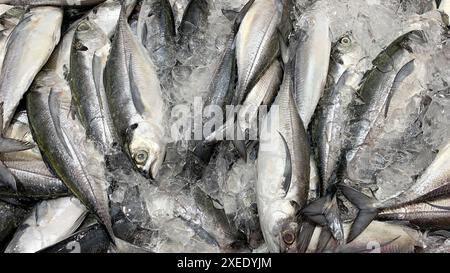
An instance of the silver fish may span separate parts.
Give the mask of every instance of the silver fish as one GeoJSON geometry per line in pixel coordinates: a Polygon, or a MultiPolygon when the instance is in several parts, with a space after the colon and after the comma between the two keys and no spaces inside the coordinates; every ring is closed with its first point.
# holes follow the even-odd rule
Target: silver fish
{"type": "Polygon", "coordinates": [[[161,90],[155,67],[142,44],[138,42],[127,23],[124,13],[122,11],[114,38],[110,55],[105,70],[105,78],[106,92],[113,121],[119,135],[122,139],[121,143],[139,170],[145,175],[156,176],[164,159],[166,147],[164,137],[165,131],[164,119],[165,105],[162,97],[161,90]]]}
{"type": "Polygon", "coordinates": [[[38,7],[30,10],[23,18],[20,23],[16,26],[8,39],[6,47],[7,51],[2,66],[0,78],[0,101],[3,102],[3,132],[8,127],[19,103],[25,93],[28,89],[36,75],[47,61],[60,38],[60,31],[62,20],[62,9],[54,7],[38,7]]]}
{"type": "Polygon", "coordinates": [[[307,202],[309,191],[310,165],[310,150],[307,135],[295,104],[293,93],[292,71],[288,67],[285,71],[283,83],[276,99],[269,113],[265,118],[261,131],[257,167],[258,177],[256,187],[258,212],[262,231],[270,252],[297,252],[301,247],[300,221],[298,215],[300,210],[307,202]]]}
{"type": "Polygon", "coordinates": [[[80,201],[93,213],[98,217],[99,221],[106,229],[111,238],[114,239],[109,211],[108,195],[106,191],[107,183],[105,175],[105,168],[102,155],[91,142],[86,139],[86,132],[80,121],[75,119],[70,110],[71,102],[71,94],[66,82],[58,76],[56,72],[49,70],[43,70],[36,79],[27,97],[27,110],[34,138],[47,162],[54,172],[80,201]]]}
{"type": "Polygon", "coordinates": [[[95,142],[97,146],[103,153],[108,154],[114,151],[119,141],[113,125],[105,92],[103,81],[103,75],[110,48],[110,43],[108,38],[104,32],[93,23],[85,19],[79,23],[74,35],[71,52],[70,73],[72,96],[77,109],[77,113],[86,130],[88,137],[95,142]]]}
{"type": "Polygon", "coordinates": [[[305,30],[306,34],[298,44],[295,55],[294,72],[294,86],[296,103],[301,117],[307,128],[315,111],[321,97],[323,93],[327,78],[331,49],[331,38],[329,28],[329,20],[326,15],[320,12],[315,12],[312,17],[309,29],[305,30]]]}
{"type": "Polygon", "coordinates": [[[355,239],[380,212],[386,211],[411,205],[432,201],[436,199],[448,196],[450,189],[450,166],[449,162],[450,152],[450,142],[443,147],[430,165],[412,186],[397,196],[384,201],[378,201],[359,192],[347,186],[341,186],[342,191],[349,201],[356,205],[360,210],[350,233],[349,240],[355,239]]]}
{"type": "Polygon", "coordinates": [[[279,53],[279,42],[277,34],[277,28],[281,25],[284,8],[282,1],[276,0],[256,0],[246,14],[240,26],[236,39],[236,54],[238,69],[238,83],[236,93],[234,100],[234,104],[239,104],[243,102],[247,93],[252,89],[259,79],[270,66],[279,53]]]}
{"type": "Polygon", "coordinates": [[[62,198],[40,202],[35,206],[30,215],[22,224],[5,250],[5,253],[33,253],[46,247],[53,245],[71,234],[77,229],[84,219],[88,212],[85,206],[79,200],[74,197],[62,197],[62,198]]]}
{"type": "Polygon", "coordinates": [[[0,14],[0,72],[4,58],[6,54],[6,46],[8,38],[11,33],[19,22],[25,12],[24,8],[17,7],[13,7],[9,6],[7,7],[11,7],[0,14]]]}
{"type": "Polygon", "coordinates": [[[0,222],[0,244],[6,243],[4,241],[22,222],[28,214],[28,210],[18,207],[14,206],[10,204],[0,201],[0,219],[3,219],[0,222]]]}

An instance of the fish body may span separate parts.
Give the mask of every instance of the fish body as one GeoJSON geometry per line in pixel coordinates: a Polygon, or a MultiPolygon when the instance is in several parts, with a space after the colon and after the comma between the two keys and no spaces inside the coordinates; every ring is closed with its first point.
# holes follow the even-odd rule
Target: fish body
{"type": "Polygon", "coordinates": [[[295,104],[293,93],[292,71],[288,68],[285,72],[282,86],[268,115],[265,117],[260,136],[260,143],[257,164],[257,177],[256,192],[258,212],[262,231],[270,252],[297,252],[300,244],[300,222],[298,216],[299,211],[307,202],[309,191],[310,163],[310,150],[307,135],[295,104]]]}
{"type": "Polygon", "coordinates": [[[69,237],[53,245],[38,251],[40,253],[106,253],[110,245],[110,241],[108,235],[104,230],[99,224],[95,224],[88,227],[82,229],[78,231],[69,237]]]}
{"type": "Polygon", "coordinates": [[[38,76],[31,90],[27,96],[27,110],[33,135],[47,163],[75,196],[93,213],[98,217],[100,223],[106,228],[112,239],[114,238],[112,231],[109,210],[109,205],[106,187],[105,168],[102,155],[91,142],[86,139],[86,132],[79,120],[75,119],[70,110],[71,100],[70,90],[64,80],[58,77],[56,72],[49,70],[44,70],[38,76]]]}
{"type": "Polygon", "coordinates": [[[324,91],[328,72],[331,49],[331,35],[329,29],[329,19],[322,13],[319,12],[314,14],[310,28],[306,32],[306,36],[299,42],[296,50],[294,68],[294,81],[295,97],[300,115],[306,127],[308,126],[324,91]]]}
{"type": "Polygon", "coordinates": [[[171,5],[167,0],[144,0],[142,3],[137,24],[137,36],[140,38],[155,64],[160,68],[169,66],[174,63],[175,40],[176,36],[175,21],[171,5]]]}
{"type": "Polygon", "coordinates": [[[60,38],[60,30],[62,22],[62,9],[54,7],[38,7],[32,9],[24,15],[20,22],[13,30],[8,39],[6,46],[6,53],[4,58],[0,76],[0,101],[3,102],[3,132],[9,125],[17,107],[21,99],[32,83],[34,78],[47,61],[60,38]]]}
{"type": "Polygon", "coordinates": [[[279,51],[279,42],[277,34],[277,28],[282,24],[282,15],[285,8],[280,0],[255,0],[246,14],[241,23],[239,29],[236,39],[236,55],[238,70],[238,81],[236,93],[233,104],[238,104],[242,103],[248,93],[263,75],[273,62],[278,55],[279,51]]]}
{"type": "Polygon", "coordinates": [[[0,13],[0,72],[3,61],[6,54],[6,46],[9,36],[19,22],[25,12],[23,8],[18,7],[6,6],[11,8],[9,8],[0,13]]]}
{"type": "Polygon", "coordinates": [[[165,104],[162,97],[160,84],[155,67],[142,44],[135,38],[122,13],[119,21],[105,72],[105,81],[107,98],[114,125],[121,139],[121,143],[136,166],[144,175],[155,177],[157,174],[164,159],[166,148],[164,137],[165,133],[165,104]]]}
{"type": "Polygon", "coordinates": [[[22,224],[5,250],[5,253],[33,253],[60,241],[62,239],[71,234],[77,229],[84,219],[88,212],[85,206],[77,199],[73,197],[62,197],[64,198],[55,199],[41,202],[36,205],[26,220],[22,224]]]}
{"type": "Polygon", "coordinates": [[[110,48],[110,43],[108,38],[104,32],[93,23],[87,20],[82,20],[79,24],[75,32],[72,45],[70,67],[70,76],[73,101],[77,108],[77,112],[89,138],[94,141],[101,151],[106,154],[113,152],[119,142],[118,137],[114,128],[107,100],[103,82],[103,74],[110,48]]]}
{"type": "Polygon", "coordinates": [[[0,222],[0,245],[4,245],[3,244],[5,240],[22,222],[24,218],[28,215],[28,211],[25,209],[0,201],[0,219],[3,219],[0,222]]]}

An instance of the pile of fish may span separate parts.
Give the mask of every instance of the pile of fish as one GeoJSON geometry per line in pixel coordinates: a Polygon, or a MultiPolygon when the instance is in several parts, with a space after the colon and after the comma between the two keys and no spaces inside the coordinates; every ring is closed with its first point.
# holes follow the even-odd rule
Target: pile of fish
{"type": "Polygon", "coordinates": [[[449,1],[419,0],[40,0],[0,0],[0,252],[14,253],[199,252],[291,252],[450,252],[450,75],[447,71],[450,63],[449,1]]]}

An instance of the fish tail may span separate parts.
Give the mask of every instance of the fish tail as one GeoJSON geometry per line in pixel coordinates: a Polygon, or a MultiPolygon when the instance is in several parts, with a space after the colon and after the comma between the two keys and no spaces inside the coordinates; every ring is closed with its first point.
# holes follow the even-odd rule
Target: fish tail
{"type": "Polygon", "coordinates": [[[310,221],[306,220],[308,219],[302,219],[300,227],[299,232],[297,249],[298,253],[306,253],[307,250],[314,232],[316,225],[310,221]]]}
{"type": "Polygon", "coordinates": [[[345,197],[354,205],[359,209],[358,214],[352,226],[348,237],[346,242],[351,242],[361,234],[373,220],[378,216],[379,210],[375,205],[375,200],[372,198],[348,186],[342,185],[341,184],[340,188],[345,197]]]}
{"type": "Polygon", "coordinates": [[[323,228],[319,236],[318,244],[316,249],[316,253],[322,253],[327,250],[328,245],[329,247],[330,241],[335,241],[329,229],[325,228],[323,228]]]}
{"type": "Polygon", "coordinates": [[[321,226],[327,227],[333,236],[338,242],[342,242],[344,239],[344,234],[342,224],[340,219],[339,210],[336,197],[335,192],[332,192],[312,202],[302,209],[301,214],[307,217],[311,220],[317,224],[321,226]]]}

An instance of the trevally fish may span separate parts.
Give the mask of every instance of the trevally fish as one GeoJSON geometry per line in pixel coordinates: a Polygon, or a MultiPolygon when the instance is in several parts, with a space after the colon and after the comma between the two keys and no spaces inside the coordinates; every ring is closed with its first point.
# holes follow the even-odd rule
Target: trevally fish
{"type": "MultiPolygon", "coordinates": [[[[388,211],[402,207],[405,211],[405,206],[428,202],[444,197],[448,197],[450,186],[449,182],[450,168],[449,160],[450,152],[450,143],[446,143],[436,156],[434,160],[416,181],[412,186],[397,196],[381,202],[363,194],[348,186],[341,185],[342,192],[359,210],[357,217],[352,227],[348,240],[351,241],[356,238],[379,213],[384,211],[388,211]]],[[[442,207],[441,202],[433,206],[437,207],[442,207]]]]}
{"type": "Polygon", "coordinates": [[[310,23],[307,30],[304,30],[305,37],[301,37],[296,50],[296,55],[294,66],[294,83],[295,97],[300,115],[306,127],[308,126],[324,91],[327,78],[331,49],[331,38],[329,20],[326,15],[320,12],[315,12],[310,20],[310,23]]]}
{"type": "Polygon", "coordinates": [[[310,149],[306,132],[298,112],[293,95],[293,85],[291,64],[286,64],[282,86],[269,113],[264,119],[260,137],[260,143],[257,164],[257,178],[256,190],[257,204],[261,227],[266,244],[271,252],[296,252],[303,248],[305,243],[302,238],[300,217],[299,212],[307,202],[309,191],[310,165],[310,149]]]}
{"type": "Polygon", "coordinates": [[[6,52],[0,74],[0,100],[3,104],[3,132],[8,127],[19,103],[25,93],[31,85],[34,78],[47,61],[60,38],[60,30],[62,22],[62,9],[55,7],[38,7],[32,9],[24,15],[20,22],[13,30],[8,39],[6,46],[6,52]]]}
{"type": "Polygon", "coordinates": [[[33,253],[46,247],[53,245],[71,234],[77,229],[84,219],[88,211],[84,205],[79,200],[74,197],[64,197],[60,198],[41,202],[36,205],[26,220],[21,225],[16,232],[5,250],[5,253],[33,253]]]}
{"type": "Polygon", "coordinates": [[[141,6],[139,17],[137,23],[137,35],[142,41],[145,47],[149,53],[156,66],[161,69],[161,67],[169,67],[174,64],[175,44],[176,34],[175,25],[175,21],[171,5],[168,0],[143,0],[141,6]]]}
{"type": "Polygon", "coordinates": [[[105,168],[102,155],[86,137],[86,132],[79,120],[75,119],[70,110],[71,100],[71,94],[66,82],[58,76],[56,72],[49,70],[43,70],[39,74],[27,96],[27,110],[33,135],[46,161],[55,173],[78,199],[93,213],[98,217],[99,221],[106,229],[112,240],[114,236],[112,231],[109,210],[105,172],[105,168]]]}
{"type": "Polygon", "coordinates": [[[104,32],[93,23],[86,19],[79,23],[74,35],[71,52],[70,71],[70,79],[73,101],[75,105],[77,113],[83,125],[86,129],[87,136],[91,139],[104,154],[110,154],[116,149],[119,142],[118,137],[114,128],[110,113],[103,82],[104,69],[108,56],[110,48],[110,43],[108,38],[104,32]]]}
{"type": "Polygon", "coordinates": [[[118,24],[105,70],[105,88],[114,125],[121,139],[121,143],[139,170],[144,174],[152,177],[156,176],[165,157],[166,145],[164,138],[165,132],[165,114],[165,104],[162,97],[160,84],[155,67],[142,44],[136,39],[127,23],[124,12],[122,11],[118,24]]]}

